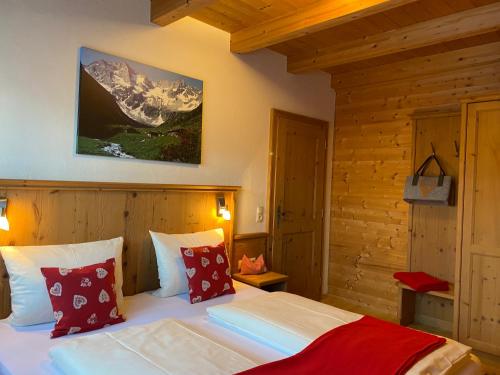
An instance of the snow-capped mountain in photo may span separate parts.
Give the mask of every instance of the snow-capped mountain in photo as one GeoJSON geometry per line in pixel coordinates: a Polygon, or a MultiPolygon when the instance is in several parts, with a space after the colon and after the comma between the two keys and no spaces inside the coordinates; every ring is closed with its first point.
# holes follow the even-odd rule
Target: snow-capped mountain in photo
{"type": "Polygon", "coordinates": [[[183,80],[170,81],[166,80],[151,80],[146,76],[135,71],[126,62],[110,62],[102,59],[83,66],[86,72],[111,94],[112,94],[121,110],[130,118],[142,124],[155,127],[164,123],[173,112],[189,112],[197,108],[202,102],[202,90],[188,84],[183,80]]]}

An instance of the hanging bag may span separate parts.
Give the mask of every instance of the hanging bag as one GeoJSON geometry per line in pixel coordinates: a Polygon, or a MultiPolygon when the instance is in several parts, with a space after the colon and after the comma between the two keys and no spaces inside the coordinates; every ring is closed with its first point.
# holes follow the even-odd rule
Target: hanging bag
{"type": "Polygon", "coordinates": [[[404,201],[414,204],[431,205],[441,205],[448,206],[452,182],[452,177],[446,175],[436,155],[433,152],[422,164],[413,176],[407,176],[404,193],[404,201]],[[436,162],[440,170],[440,176],[424,176],[425,171],[432,162],[432,160],[436,162]]]}

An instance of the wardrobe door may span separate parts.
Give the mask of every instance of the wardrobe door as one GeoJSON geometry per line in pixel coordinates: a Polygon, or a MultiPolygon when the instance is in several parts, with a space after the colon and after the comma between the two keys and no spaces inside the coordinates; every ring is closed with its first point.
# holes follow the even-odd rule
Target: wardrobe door
{"type": "Polygon", "coordinates": [[[461,341],[478,349],[499,355],[500,351],[500,101],[468,104],[466,128],[466,141],[463,211],[462,244],[461,289],[459,324],[459,337],[461,341]]]}

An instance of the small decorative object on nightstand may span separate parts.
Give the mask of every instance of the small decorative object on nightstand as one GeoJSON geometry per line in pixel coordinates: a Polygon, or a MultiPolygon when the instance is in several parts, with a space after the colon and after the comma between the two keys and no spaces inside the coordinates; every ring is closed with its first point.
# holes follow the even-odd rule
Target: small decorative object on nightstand
{"type": "Polygon", "coordinates": [[[236,280],[255,287],[261,289],[271,292],[276,291],[287,291],[287,286],[288,276],[274,272],[265,272],[265,273],[254,275],[244,275],[240,273],[235,273],[232,277],[236,280]]]}

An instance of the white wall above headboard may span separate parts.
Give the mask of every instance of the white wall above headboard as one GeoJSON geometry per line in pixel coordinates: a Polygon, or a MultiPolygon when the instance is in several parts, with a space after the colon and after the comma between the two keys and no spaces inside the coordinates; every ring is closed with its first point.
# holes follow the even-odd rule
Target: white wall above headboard
{"type": "Polygon", "coordinates": [[[238,196],[238,214],[236,226],[238,233],[266,231],[266,224],[254,222],[256,206],[265,205],[267,180],[269,119],[271,107],[333,121],[334,104],[329,75],[321,73],[299,76],[286,73],[286,58],[268,50],[242,56],[231,54],[229,50],[229,34],[189,18],[164,28],[149,24],[149,0],[88,0],[83,2],[62,0],[0,1],[2,68],[0,72],[0,168],[2,178],[192,184],[241,185],[242,189],[238,196]],[[78,48],[85,46],[204,80],[204,108],[201,167],[170,163],[135,161],[75,155],[76,104],[78,61],[78,48]]]}

